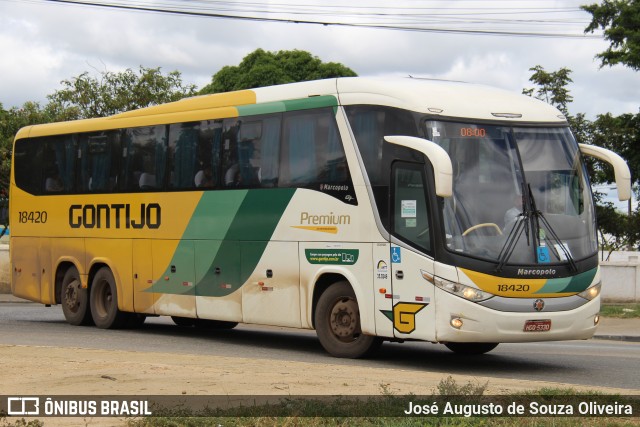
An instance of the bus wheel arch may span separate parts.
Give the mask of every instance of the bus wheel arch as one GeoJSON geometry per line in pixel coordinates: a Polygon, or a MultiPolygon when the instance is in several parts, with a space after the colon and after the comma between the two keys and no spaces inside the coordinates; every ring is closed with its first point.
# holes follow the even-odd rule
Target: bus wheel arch
{"type": "MultiPolygon", "coordinates": [[[[321,344],[326,351],[335,357],[352,358],[357,358],[369,356],[379,348],[382,343],[382,338],[363,334],[360,325],[360,312],[355,293],[350,283],[346,279],[327,284],[323,281],[322,286],[316,286],[318,290],[318,298],[314,306],[314,326],[321,344]]],[[[316,294],[314,289],[314,302],[316,294]]]]}
{"type": "Polygon", "coordinates": [[[119,310],[118,305],[118,292],[115,278],[110,267],[104,264],[95,264],[91,269],[89,276],[90,289],[89,298],[92,318],[96,326],[103,329],[116,329],[125,327],[129,320],[129,314],[119,310]]]}
{"type": "Polygon", "coordinates": [[[63,262],[57,267],[55,278],[55,301],[61,304],[66,321],[70,324],[75,326],[90,325],[93,323],[90,307],[89,298],[89,288],[83,288],[80,274],[77,267],[72,262],[63,262]]]}

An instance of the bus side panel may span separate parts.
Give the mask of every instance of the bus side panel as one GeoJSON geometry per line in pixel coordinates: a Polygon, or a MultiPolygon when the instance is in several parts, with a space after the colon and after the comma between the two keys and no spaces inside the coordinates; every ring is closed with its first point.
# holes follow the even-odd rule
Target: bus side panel
{"type": "Polygon", "coordinates": [[[131,270],[132,248],[131,240],[127,239],[110,239],[90,238],[85,240],[87,267],[87,272],[91,271],[91,267],[97,264],[106,264],[111,270],[116,282],[118,301],[118,307],[121,311],[134,312],[133,301],[133,288],[131,280],[132,274],[131,270]]]}
{"type": "Polygon", "coordinates": [[[64,262],[70,262],[76,266],[83,286],[87,288],[88,272],[86,263],[85,248],[85,238],[56,238],[51,241],[50,251],[51,255],[52,265],[57,269],[60,264],[64,262]]]}
{"type": "Polygon", "coordinates": [[[435,288],[433,284],[422,277],[421,271],[433,276],[435,267],[434,261],[420,254],[396,245],[392,245],[391,267],[394,299],[392,318],[394,327],[394,334],[397,338],[406,339],[416,339],[428,341],[435,341],[436,333],[436,319],[435,288]]]}
{"type": "Polygon", "coordinates": [[[237,322],[242,322],[242,293],[238,291],[241,285],[240,280],[240,244],[236,241],[201,240],[195,242],[196,250],[196,279],[197,283],[196,294],[197,317],[201,318],[237,322]]]}
{"type": "Polygon", "coordinates": [[[241,261],[242,277],[248,276],[249,278],[242,288],[242,300],[243,322],[248,323],[254,323],[301,328],[300,297],[300,283],[299,264],[297,256],[298,246],[297,242],[269,242],[257,266],[251,260],[256,258],[249,253],[253,251],[259,257],[262,253],[262,242],[241,242],[241,261]]]}
{"type": "Polygon", "coordinates": [[[153,285],[153,262],[151,240],[147,239],[134,239],[132,242],[132,258],[133,270],[132,270],[134,310],[138,313],[155,314],[154,305],[154,297],[153,293],[147,290],[153,285]]]}
{"type": "Polygon", "coordinates": [[[39,257],[33,255],[39,253],[40,239],[36,237],[11,237],[10,244],[10,251],[12,274],[12,279],[11,286],[13,295],[18,297],[37,302],[41,302],[41,293],[40,282],[41,274],[39,257]]]}
{"type": "Polygon", "coordinates": [[[49,238],[40,238],[39,245],[39,262],[42,274],[40,283],[41,293],[41,302],[44,304],[55,304],[55,269],[52,263],[51,252],[51,244],[56,240],[49,238]]]}
{"type": "Polygon", "coordinates": [[[343,276],[353,289],[359,306],[361,325],[362,330],[365,334],[376,335],[374,311],[375,304],[372,280],[372,244],[368,243],[334,242],[305,242],[300,244],[299,250],[301,283],[308,288],[301,290],[308,295],[307,321],[312,326],[313,290],[319,278],[325,274],[337,274],[343,276]]]}
{"type": "Polygon", "coordinates": [[[163,254],[172,253],[173,257],[169,266],[153,262],[153,275],[155,282],[153,289],[155,313],[161,315],[166,315],[196,318],[195,285],[195,271],[194,242],[189,240],[183,240],[177,245],[175,240],[153,240],[152,245],[153,259],[159,259],[163,254]]]}

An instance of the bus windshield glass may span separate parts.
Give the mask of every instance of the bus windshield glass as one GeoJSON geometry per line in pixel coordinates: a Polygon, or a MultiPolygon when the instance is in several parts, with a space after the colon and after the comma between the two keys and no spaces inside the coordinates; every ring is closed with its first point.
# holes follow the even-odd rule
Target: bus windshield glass
{"type": "Polygon", "coordinates": [[[428,138],[444,148],[451,158],[453,169],[453,197],[446,198],[442,208],[447,249],[458,254],[510,264],[535,264],[572,262],[593,255],[597,250],[594,209],[578,147],[567,127],[516,127],[437,121],[428,121],[425,126],[428,138]]]}

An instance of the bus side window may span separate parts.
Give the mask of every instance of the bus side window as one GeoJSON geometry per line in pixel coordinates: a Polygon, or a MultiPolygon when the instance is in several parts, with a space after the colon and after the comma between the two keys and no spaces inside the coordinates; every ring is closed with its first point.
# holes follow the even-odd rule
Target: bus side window
{"type": "Polygon", "coordinates": [[[29,138],[16,140],[14,151],[14,173],[17,186],[31,194],[41,194],[42,190],[42,161],[43,153],[41,139],[29,138]]]}
{"type": "Polygon", "coordinates": [[[177,189],[185,189],[194,187],[194,177],[196,173],[196,165],[197,143],[200,130],[200,122],[194,122],[190,123],[182,123],[170,125],[168,146],[170,178],[169,182],[170,188],[177,189]]]}
{"type": "Polygon", "coordinates": [[[225,120],[223,139],[223,161],[222,165],[224,186],[228,188],[249,188],[272,187],[278,186],[279,172],[280,132],[281,114],[257,116],[246,117],[240,120],[225,120]]]}
{"type": "Polygon", "coordinates": [[[125,130],[123,138],[123,158],[124,162],[123,173],[123,191],[147,191],[164,188],[167,158],[167,134],[169,126],[158,125],[145,127],[131,128],[125,130]]]}
{"type": "Polygon", "coordinates": [[[332,109],[319,109],[285,113],[283,128],[282,148],[280,153],[281,167],[279,185],[283,187],[314,187],[320,184],[342,184],[349,180],[349,173],[345,155],[340,138],[332,109]]]}
{"type": "Polygon", "coordinates": [[[53,193],[62,192],[69,193],[75,191],[75,162],[77,150],[77,146],[76,141],[77,137],[74,133],[67,135],[46,137],[44,141],[43,173],[44,181],[44,193],[53,193]]]}
{"type": "Polygon", "coordinates": [[[117,185],[118,163],[118,154],[120,150],[119,135],[119,131],[107,131],[102,132],[82,134],[79,136],[77,154],[78,152],[76,178],[77,186],[76,188],[78,193],[93,192],[109,192],[114,190],[117,185]]]}

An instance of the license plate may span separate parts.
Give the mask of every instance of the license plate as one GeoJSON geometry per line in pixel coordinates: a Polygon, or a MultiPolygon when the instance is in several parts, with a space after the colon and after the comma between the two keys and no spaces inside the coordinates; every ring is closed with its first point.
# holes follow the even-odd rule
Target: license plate
{"type": "Polygon", "coordinates": [[[543,332],[550,331],[551,327],[551,319],[545,320],[529,320],[525,322],[523,332],[543,332]]]}

